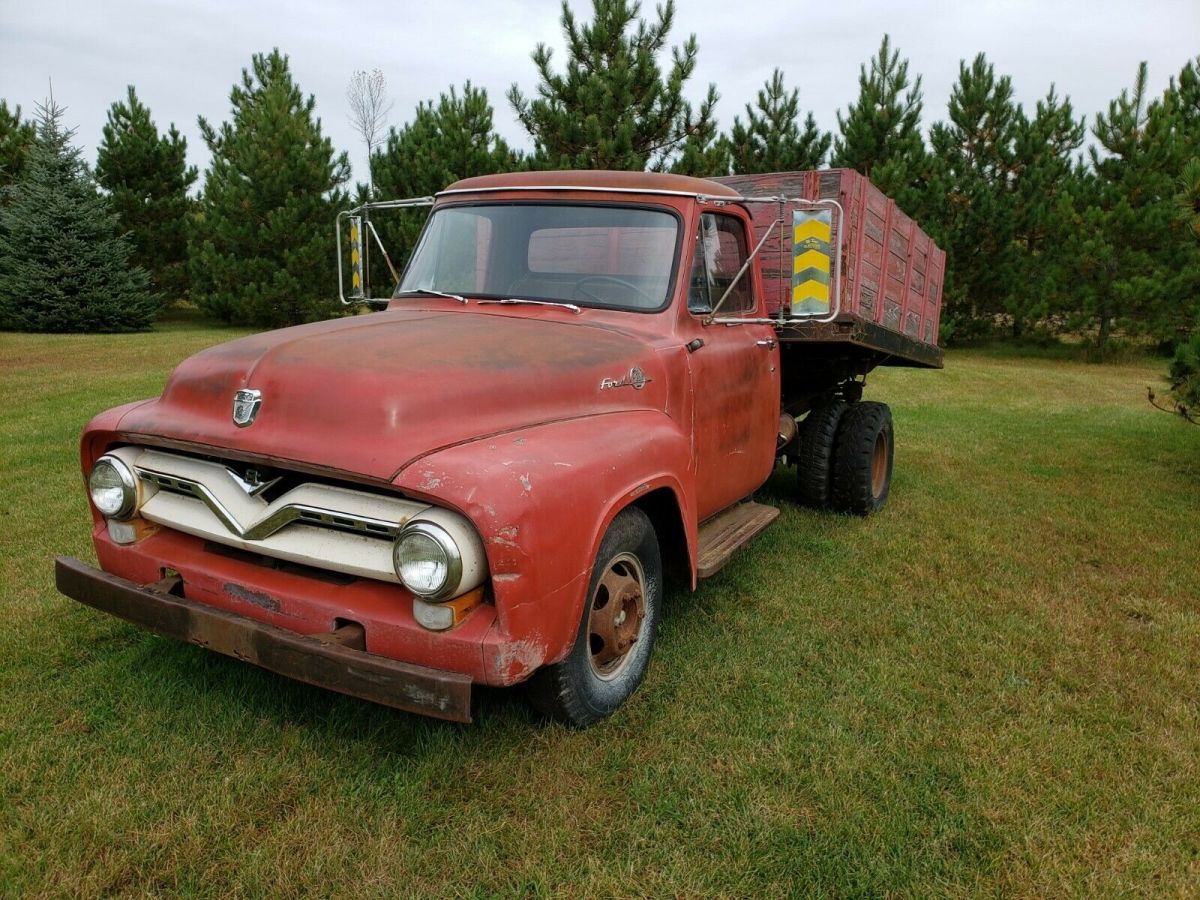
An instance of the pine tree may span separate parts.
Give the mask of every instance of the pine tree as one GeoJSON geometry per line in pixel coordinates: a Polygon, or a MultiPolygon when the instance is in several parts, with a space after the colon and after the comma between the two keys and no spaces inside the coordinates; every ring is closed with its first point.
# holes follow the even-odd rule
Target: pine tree
{"type": "Polygon", "coordinates": [[[1097,115],[1092,131],[1098,145],[1089,148],[1090,172],[1072,197],[1064,258],[1077,300],[1071,313],[1075,326],[1088,331],[1094,328],[1097,347],[1103,353],[1115,328],[1166,338],[1186,332],[1192,313],[1184,306],[1170,302],[1175,275],[1167,264],[1175,240],[1170,233],[1176,221],[1171,170],[1172,122],[1169,105],[1148,99],[1146,64],[1140,64],[1133,85],[1110,103],[1107,111],[1097,115]]]}
{"type": "Polygon", "coordinates": [[[187,193],[197,176],[197,170],[186,163],[186,141],[172,124],[166,134],[160,135],[146,106],[142,104],[131,84],[125,101],[118,101],[110,107],[99,150],[96,171],[97,180],[108,192],[122,229],[131,234],[136,260],[150,272],[154,288],[167,299],[179,299],[187,294],[187,250],[186,221],[190,206],[187,193]]]}
{"type": "MultiPolygon", "coordinates": [[[[36,137],[36,128],[33,122],[25,121],[21,119],[21,108],[18,104],[10,111],[6,101],[0,98],[0,193],[19,179],[23,171],[26,156],[36,137]]],[[[4,198],[0,196],[0,203],[4,198]]]]}
{"type": "Polygon", "coordinates": [[[206,312],[224,321],[266,327],[277,327],[327,317],[340,311],[336,291],[336,252],[330,238],[336,208],[345,199],[340,189],[350,178],[347,154],[335,152],[330,140],[323,136],[312,95],[305,98],[291,76],[287,57],[276,49],[268,54],[257,54],[230,93],[232,120],[215,129],[201,116],[198,126],[212,154],[196,224],[189,238],[192,295],[206,312]]]}
{"type": "Polygon", "coordinates": [[[991,328],[1006,314],[1017,271],[1011,247],[1016,229],[1012,189],[1015,161],[1015,142],[1021,115],[1014,102],[1011,80],[1006,76],[998,77],[981,52],[969,66],[963,61],[948,106],[948,122],[938,122],[931,130],[932,157],[929,214],[926,225],[948,255],[945,285],[946,337],[964,338],[991,328]]]}
{"type": "MultiPolygon", "coordinates": [[[[514,170],[522,167],[523,159],[495,131],[493,126],[494,112],[485,89],[474,87],[469,81],[464,84],[461,95],[453,85],[434,102],[423,102],[418,105],[412,121],[397,129],[390,129],[385,144],[371,157],[371,168],[377,195],[388,198],[431,196],[459,179],[514,170]]],[[[374,219],[374,223],[397,270],[401,270],[421,230],[427,211],[420,209],[394,212],[374,219]]],[[[388,284],[389,275],[378,253],[372,256],[372,284],[388,284]]]]}
{"type": "Polygon", "coordinates": [[[1170,364],[1168,372],[1168,379],[1172,395],[1181,413],[1195,424],[1200,424],[1200,330],[1197,330],[1188,341],[1180,343],[1170,364]]]}
{"type": "Polygon", "coordinates": [[[923,105],[920,75],[910,81],[908,72],[909,62],[891,47],[890,36],[885,33],[878,52],[869,65],[860,67],[859,96],[844,115],[838,111],[839,133],[834,139],[831,161],[833,166],[852,168],[866,175],[909,214],[920,217],[924,214],[925,186],[925,148],[920,128],[923,105]]]}
{"type": "Polygon", "coordinates": [[[11,203],[0,208],[0,328],[42,332],[112,332],[148,329],[159,306],[159,299],[149,291],[146,271],[129,263],[130,245],[128,238],[117,234],[117,221],[89,173],[79,151],[70,144],[74,133],[62,128],[62,110],[52,100],[38,110],[35,140],[30,147],[22,176],[11,189],[11,203]]]}
{"type": "Polygon", "coordinates": [[[1178,343],[1169,374],[1174,399],[1191,421],[1200,424],[1200,57],[1185,64],[1177,81],[1173,79],[1164,95],[1165,111],[1171,116],[1173,165],[1181,168],[1174,195],[1175,221],[1182,233],[1177,240],[1175,258],[1167,264],[1174,278],[1172,293],[1184,316],[1191,315],[1191,335],[1178,343]]]}
{"type": "Polygon", "coordinates": [[[1177,79],[1172,78],[1160,104],[1151,111],[1150,135],[1165,135],[1168,150],[1165,166],[1174,183],[1163,186],[1171,192],[1163,201],[1174,209],[1169,236],[1161,243],[1160,270],[1165,280],[1165,332],[1157,335],[1165,341],[1178,341],[1200,333],[1200,242],[1195,239],[1200,236],[1200,57],[1186,62],[1177,79]]]}
{"type": "Polygon", "coordinates": [[[540,43],[532,55],[539,77],[536,99],[528,99],[514,83],[507,95],[522,125],[534,141],[536,165],[547,168],[592,168],[638,170],[667,167],[683,148],[690,132],[708,127],[707,119],[688,121],[690,109],[683,96],[683,88],[694,71],[698,49],[694,34],[672,52],[671,66],[665,73],[658,63],[676,14],[673,0],[657,8],[657,22],[639,19],[640,4],[626,0],[593,0],[593,22],[580,26],[566,1],[563,0],[561,22],[567,46],[566,69],[561,75],[551,70],[552,52],[540,43]]]}
{"type": "Polygon", "coordinates": [[[789,92],[785,88],[782,70],[775,69],[771,77],[757,93],[756,106],[746,105],[746,123],[735,117],[729,138],[734,173],[751,174],[812,169],[820,167],[831,144],[831,135],[820,131],[811,113],[807,114],[802,131],[799,120],[799,92],[797,88],[789,92]]]}
{"type": "Polygon", "coordinates": [[[1046,322],[1051,315],[1068,307],[1072,287],[1063,277],[1064,238],[1066,233],[1061,200],[1071,189],[1077,166],[1074,156],[1082,145],[1085,132],[1084,120],[1076,118],[1069,98],[1060,99],[1052,85],[1046,97],[1038,101],[1034,117],[1018,116],[1014,146],[1014,178],[1012,196],[1014,223],[1014,286],[1008,302],[1008,311],[1012,318],[1014,336],[1019,337],[1033,323],[1046,322]]]}
{"type": "Polygon", "coordinates": [[[685,123],[686,137],[677,155],[669,164],[671,173],[700,177],[717,177],[731,174],[731,159],[729,141],[720,133],[714,114],[715,106],[719,98],[715,85],[710,84],[706,97],[695,114],[690,104],[685,104],[685,123]]]}

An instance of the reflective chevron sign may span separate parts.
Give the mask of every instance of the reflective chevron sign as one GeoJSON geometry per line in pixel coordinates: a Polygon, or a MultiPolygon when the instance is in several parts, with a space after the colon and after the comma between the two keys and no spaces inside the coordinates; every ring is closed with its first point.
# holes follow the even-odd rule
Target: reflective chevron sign
{"type": "Polygon", "coordinates": [[[362,218],[358,216],[348,216],[349,232],[351,275],[351,284],[350,299],[363,299],[364,295],[363,280],[363,249],[362,218]]]}
{"type": "Polygon", "coordinates": [[[817,210],[796,210],[793,215],[793,258],[791,304],[791,314],[796,315],[828,314],[830,306],[831,230],[832,210],[825,208],[817,210]]]}

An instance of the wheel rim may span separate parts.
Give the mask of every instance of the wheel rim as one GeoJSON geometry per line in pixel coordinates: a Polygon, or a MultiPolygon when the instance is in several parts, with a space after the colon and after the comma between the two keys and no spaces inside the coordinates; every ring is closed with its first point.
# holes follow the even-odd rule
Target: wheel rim
{"type": "Polygon", "coordinates": [[[885,489],[887,477],[888,435],[886,430],[881,430],[876,437],[871,464],[871,471],[872,493],[874,498],[879,498],[885,489]]]}
{"type": "Polygon", "coordinates": [[[630,553],[621,553],[609,562],[590,601],[588,625],[589,657],[592,668],[597,676],[605,680],[613,679],[621,673],[633,655],[632,651],[639,637],[646,610],[644,572],[638,559],[630,553]]]}

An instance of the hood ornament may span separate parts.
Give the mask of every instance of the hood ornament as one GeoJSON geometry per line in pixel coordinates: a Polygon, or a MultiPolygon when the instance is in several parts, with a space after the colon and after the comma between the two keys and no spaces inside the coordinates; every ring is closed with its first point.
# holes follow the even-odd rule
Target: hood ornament
{"type": "Polygon", "coordinates": [[[253,423],[262,404],[262,392],[254,389],[240,389],[234,393],[232,417],[234,424],[240,427],[246,427],[253,423]]]}

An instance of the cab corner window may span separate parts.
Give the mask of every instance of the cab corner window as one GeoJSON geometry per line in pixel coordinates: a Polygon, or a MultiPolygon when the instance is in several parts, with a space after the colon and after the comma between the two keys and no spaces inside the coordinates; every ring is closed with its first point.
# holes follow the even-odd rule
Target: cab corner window
{"type": "Polygon", "coordinates": [[[721,305],[718,314],[723,315],[750,312],[755,308],[752,273],[749,267],[734,284],[735,279],[745,262],[748,254],[745,230],[740,220],[728,215],[706,213],[701,216],[700,227],[697,233],[689,282],[688,307],[692,313],[709,313],[729,289],[729,295],[721,305]]]}

